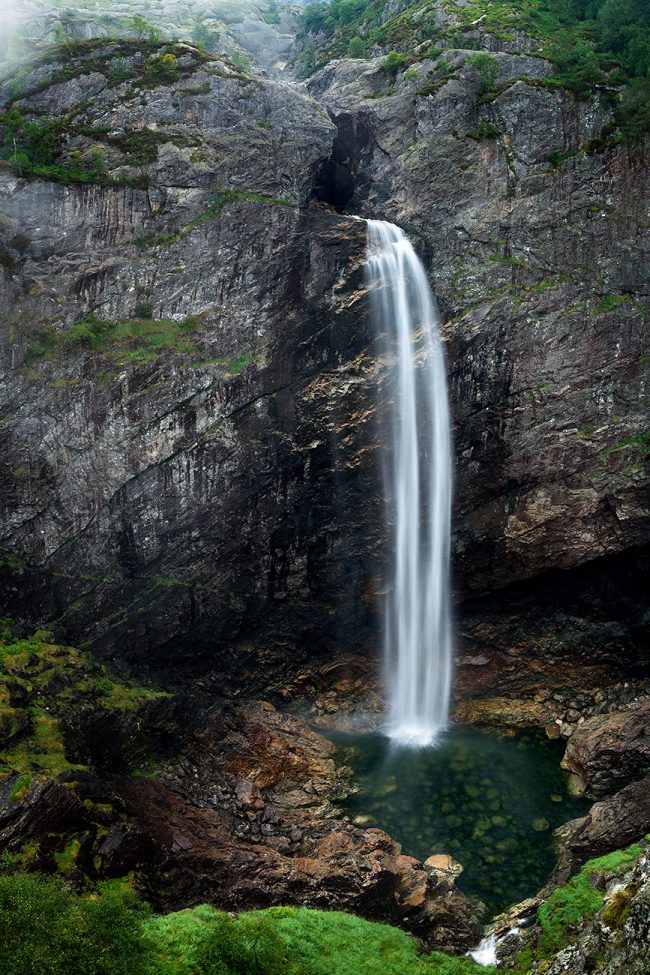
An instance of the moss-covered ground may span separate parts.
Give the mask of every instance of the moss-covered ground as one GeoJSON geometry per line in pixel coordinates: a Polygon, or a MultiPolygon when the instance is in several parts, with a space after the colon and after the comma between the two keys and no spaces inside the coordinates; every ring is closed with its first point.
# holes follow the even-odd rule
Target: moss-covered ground
{"type": "MultiPolygon", "coordinates": [[[[61,887],[60,881],[12,871],[11,864],[5,860],[0,877],[0,969],[7,975],[137,975],[354,975],[495,975],[497,968],[479,966],[467,957],[454,957],[438,952],[425,952],[413,937],[398,929],[341,912],[281,907],[232,915],[205,905],[165,915],[154,914],[135,892],[128,879],[99,884],[95,891],[79,895],[61,887]]],[[[551,957],[576,937],[582,923],[600,911],[609,924],[620,923],[630,898],[621,906],[611,898],[605,903],[603,878],[608,881],[625,873],[644,851],[636,845],[589,862],[567,885],[556,890],[539,910],[537,940],[517,956],[512,965],[501,970],[520,975],[542,970],[551,957]],[[616,918],[603,915],[618,910],[616,918]]]]}
{"type": "Polygon", "coordinates": [[[55,777],[64,772],[85,767],[68,759],[60,721],[77,709],[90,706],[119,712],[136,711],[145,702],[162,696],[162,692],[117,679],[104,666],[73,647],[62,646],[53,642],[49,633],[41,631],[26,638],[15,637],[9,622],[5,620],[0,622],[0,780],[18,776],[13,782],[11,796],[15,801],[22,799],[34,779],[55,777]]]}

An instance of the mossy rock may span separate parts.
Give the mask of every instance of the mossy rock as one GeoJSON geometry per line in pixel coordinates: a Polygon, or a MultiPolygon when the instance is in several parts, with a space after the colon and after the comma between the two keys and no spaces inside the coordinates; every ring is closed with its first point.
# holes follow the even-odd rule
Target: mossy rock
{"type": "Polygon", "coordinates": [[[630,913],[630,909],[633,897],[636,890],[631,887],[627,887],[623,889],[615,891],[607,900],[601,915],[601,920],[604,925],[611,929],[618,929],[624,925],[630,913]]]}
{"type": "Polygon", "coordinates": [[[25,710],[13,708],[8,705],[0,703],[0,743],[8,742],[17,737],[28,728],[30,723],[29,714],[25,710]]]}

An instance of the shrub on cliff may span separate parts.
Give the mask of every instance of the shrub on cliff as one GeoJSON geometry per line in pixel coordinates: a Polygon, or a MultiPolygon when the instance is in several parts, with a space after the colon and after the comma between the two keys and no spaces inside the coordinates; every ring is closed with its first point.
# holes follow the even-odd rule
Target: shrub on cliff
{"type": "Polygon", "coordinates": [[[407,60],[404,55],[396,51],[392,51],[387,54],[382,63],[382,68],[389,74],[394,76],[405,67],[407,60]]]}

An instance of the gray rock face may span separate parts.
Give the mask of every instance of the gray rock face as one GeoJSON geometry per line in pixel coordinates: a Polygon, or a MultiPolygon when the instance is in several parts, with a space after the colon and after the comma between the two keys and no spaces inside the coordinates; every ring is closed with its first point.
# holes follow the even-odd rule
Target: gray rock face
{"type": "Polygon", "coordinates": [[[44,0],[21,0],[20,5],[11,5],[5,31],[0,41],[0,68],[4,59],[10,64],[21,58],[35,42],[59,42],[61,29],[71,39],[109,38],[126,35],[138,36],[142,33],[133,22],[134,17],[145,18],[147,26],[158,32],[161,38],[190,41],[197,35],[212,48],[228,54],[237,51],[251,57],[260,68],[273,72],[282,71],[291,52],[298,21],[295,7],[282,3],[269,3],[264,0],[185,0],[181,5],[175,0],[159,0],[145,9],[135,0],[87,0],[82,4],[68,4],[64,8],[44,0]],[[200,35],[195,34],[197,26],[204,28],[200,35]]]}
{"type": "MultiPolygon", "coordinates": [[[[38,591],[40,618],[50,618],[81,639],[89,626],[92,645],[142,658],[172,648],[180,633],[191,631],[190,647],[230,648],[217,669],[247,668],[250,638],[288,663],[285,645],[312,654],[369,618],[371,610],[364,598],[380,522],[359,534],[379,500],[372,486],[373,471],[362,463],[373,392],[363,355],[370,341],[362,304],[363,224],[305,207],[316,172],[329,155],[335,130],[324,111],[305,93],[278,83],[239,77],[219,62],[196,61],[189,55],[188,75],[176,82],[143,87],[138,101],[123,99],[126,82],[97,88],[93,105],[80,111],[60,157],[65,165],[90,130],[109,156],[124,134],[157,133],[157,158],[140,166],[127,165],[129,154],[111,157],[109,175],[125,173],[137,184],[144,175],[150,187],[61,184],[2,175],[6,259],[4,299],[3,547],[25,561],[4,592],[14,615],[30,613],[29,603],[38,591]],[[69,328],[92,309],[102,320],[127,323],[146,305],[146,314],[167,320],[167,331],[144,350],[138,340],[101,342],[95,347],[69,340],[69,328]],[[260,620],[272,606],[273,638],[260,620]],[[177,330],[189,314],[197,316],[185,332],[177,330]],[[340,531],[343,510],[350,530],[340,531]]],[[[65,82],[70,98],[85,99],[93,72],[65,82]]],[[[103,66],[130,50],[108,45],[91,54],[103,66]]],[[[40,112],[53,110],[51,88],[36,93],[40,112]]]]}
{"type": "MultiPolygon", "coordinates": [[[[420,239],[445,321],[455,428],[456,460],[455,560],[457,585],[464,598],[488,590],[488,599],[467,601],[461,615],[474,652],[494,649],[473,627],[474,607],[480,620],[499,612],[495,590],[558,571],[551,600],[541,593],[544,617],[558,633],[567,624],[558,618],[557,598],[573,582],[567,571],[645,544],[648,531],[645,330],[647,325],[648,243],[644,229],[648,216],[647,148],[637,145],[602,147],[596,142],[610,116],[594,99],[578,103],[567,92],[543,85],[551,66],[538,59],[509,54],[497,54],[499,74],[493,99],[480,102],[477,74],[468,51],[444,51],[444,60],[424,61],[392,83],[381,60],[333,62],[309,80],[308,87],[328,109],[339,128],[335,162],[323,182],[323,193],[356,211],[393,220],[420,239]]],[[[538,583],[503,596],[500,626],[512,630],[512,609],[536,596],[538,583]]],[[[592,626],[581,608],[590,585],[583,576],[573,606],[583,631],[592,626]]],[[[629,623],[619,615],[615,625],[630,636],[629,623]]]]}
{"type": "Polygon", "coordinates": [[[3,524],[5,603],[15,615],[34,616],[121,657],[190,662],[187,644],[239,678],[262,674],[261,660],[296,673],[306,659],[351,650],[375,655],[385,541],[377,476],[376,390],[380,373],[363,299],[363,225],[313,205],[314,199],[397,221],[419,240],[441,305],[447,339],[457,462],[454,553],[458,596],[463,599],[459,643],[463,658],[490,660],[490,681],[524,657],[592,656],[604,663],[631,661],[640,642],[638,554],[623,571],[607,572],[611,560],[638,551],[648,531],[643,336],[647,199],[643,146],[592,148],[609,118],[607,110],[544,85],[549,66],[524,54],[497,54],[500,77],[495,99],[479,104],[477,72],[465,51],[452,51],[391,82],[380,61],[333,62],[304,88],[254,76],[178,44],[167,76],[156,44],[100,41],[77,47],[69,65],[45,56],[2,96],[25,114],[68,110],[56,161],[66,172],[102,155],[105,185],[21,179],[13,169],[2,170],[4,313],[3,524]],[[75,328],[89,311],[111,326],[108,337],[83,338],[75,328]],[[554,149],[574,155],[553,167],[547,158],[554,149]],[[158,333],[145,316],[167,320],[158,333]],[[607,599],[596,581],[608,577],[607,599]]]}

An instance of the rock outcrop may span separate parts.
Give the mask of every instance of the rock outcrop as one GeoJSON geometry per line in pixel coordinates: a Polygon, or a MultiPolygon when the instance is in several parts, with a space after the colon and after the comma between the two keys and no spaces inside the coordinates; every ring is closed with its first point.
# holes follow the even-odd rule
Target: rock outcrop
{"type": "Polygon", "coordinates": [[[528,901],[516,906],[496,922],[496,956],[503,971],[540,970],[557,975],[569,975],[597,970],[608,975],[617,975],[621,972],[631,975],[642,975],[647,969],[647,951],[649,936],[650,865],[647,842],[643,841],[609,858],[592,861],[580,875],[580,888],[568,886],[553,893],[543,901],[528,901]],[[540,907],[537,923],[530,926],[531,914],[540,907]],[[574,899],[579,890],[581,897],[581,907],[577,909],[574,899]]]}
{"type": "Polygon", "coordinates": [[[570,822],[556,831],[560,844],[560,856],[549,887],[566,882],[588,859],[606,854],[637,840],[650,831],[650,778],[646,776],[638,781],[633,782],[612,796],[594,803],[587,816],[570,822]]]}
{"type": "Polygon", "coordinates": [[[578,726],[569,740],[562,764],[574,776],[577,789],[595,796],[602,796],[612,792],[621,786],[642,776],[650,766],[650,698],[645,699],[629,704],[620,711],[588,719],[578,726]]]}
{"type": "Polygon", "coordinates": [[[299,718],[282,715],[266,701],[233,707],[222,701],[160,698],[131,715],[86,705],[64,716],[65,752],[73,766],[56,780],[35,778],[22,799],[14,798],[18,779],[10,778],[0,796],[0,851],[31,858],[28,865],[50,873],[60,867],[67,852],[67,879],[80,883],[131,875],[150,900],[162,909],[178,909],[206,901],[232,909],[288,904],[344,909],[404,926],[438,948],[470,947],[479,936],[481,908],[456,889],[453,874],[429,870],[413,857],[403,855],[398,844],[379,828],[364,829],[336,818],[333,803],[347,791],[344,774],[333,761],[334,745],[311,731],[299,718]],[[155,781],[146,775],[126,774],[142,761],[155,766],[155,781]]]}

